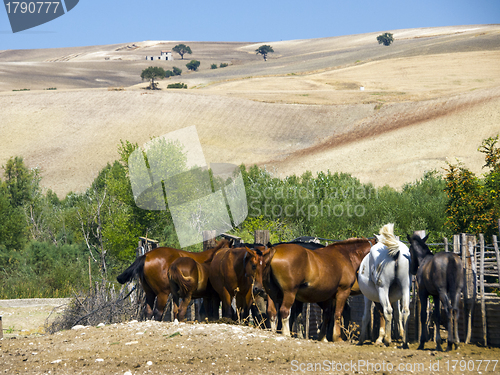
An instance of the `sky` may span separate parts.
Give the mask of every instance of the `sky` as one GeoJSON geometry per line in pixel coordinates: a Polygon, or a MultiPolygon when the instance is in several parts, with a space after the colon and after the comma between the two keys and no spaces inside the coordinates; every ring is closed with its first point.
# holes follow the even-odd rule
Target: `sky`
{"type": "MultiPolygon", "coordinates": [[[[0,8],[0,50],[71,47],[137,42],[149,40],[196,41],[229,41],[260,42],[328,37],[412,28],[500,23],[500,0],[386,0],[382,1],[368,0],[314,0],[304,1],[260,0],[244,1],[226,0],[206,1],[192,0],[188,2],[157,0],[81,0],[71,11],[52,21],[28,30],[13,33],[9,23],[6,6],[0,8]]],[[[38,0],[15,0],[29,2],[38,0]]]]}

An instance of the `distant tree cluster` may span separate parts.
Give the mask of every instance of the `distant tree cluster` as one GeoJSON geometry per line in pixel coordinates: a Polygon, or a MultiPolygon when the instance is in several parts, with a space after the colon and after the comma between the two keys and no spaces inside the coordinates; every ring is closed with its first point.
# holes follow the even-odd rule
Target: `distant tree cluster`
{"type": "Polygon", "coordinates": [[[172,70],[167,70],[166,73],[166,77],[168,78],[172,76],[180,76],[183,70],[177,67],[173,67],[172,70]]]}

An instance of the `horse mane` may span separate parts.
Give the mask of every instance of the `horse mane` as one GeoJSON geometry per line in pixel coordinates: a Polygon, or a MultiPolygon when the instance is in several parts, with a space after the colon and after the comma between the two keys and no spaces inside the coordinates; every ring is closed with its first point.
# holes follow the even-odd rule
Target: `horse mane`
{"type": "Polygon", "coordinates": [[[394,257],[399,253],[399,242],[394,235],[394,223],[389,223],[380,228],[379,235],[375,235],[378,241],[385,245],[389,250],[389,256],[394,257]]]}

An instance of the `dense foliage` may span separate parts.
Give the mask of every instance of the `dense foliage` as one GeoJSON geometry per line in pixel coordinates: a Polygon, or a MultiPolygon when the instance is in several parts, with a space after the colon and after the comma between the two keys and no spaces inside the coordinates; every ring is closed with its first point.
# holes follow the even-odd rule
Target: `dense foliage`
{"type": "MultiPolygon", "coordinates": [[[[134,260],[139,235],[158,240],[160,244],[179,248],[179,243],[168,205],[165,210],[148,210],[137,207],[160,194],[164,200],[163,190],[147,191],[135,201],[129,170],[130,158],[145,156],[146,164],[155,149],[154,143],[146,152],[137,154],[138,145],[123,140],[118,147],[120,159],[102,169],[90,187],[82,193],[70,193],[62,199],[40,187],[41,176],[37,169],[28,169],[20,157],[11,157],[3,167],[4,180],[0,182],[0,298],[68,296],[93,282],[103,279],[111,280],[134,260]]],[[[477,177],[462,165],[449,165],[444,179],[437,171],[425,173],[422,178],[397,190],[387,186],[379,188],[366,184],[346,173],[319,172],[316,176],[309,172],[280,179],[264,168],[240,166],[247,197],[248,216],[232,233],[251,243],[255,229],[270,229],[272,242],[285,241],[304,235],[330,239],[343,239],[355,236],[371,237],[384,224],[394,221],[396,234],[402,236],[417,230],[425,230],[431,234],[431,241],[441,242],[442,236],[463,232],[496,234],[496,221],[500,216],[500,152],[496,138],[486,139],[478,150],[486,155],[485,176],[477,177]]],[[[158,143],[158,149],[169,150],[169,158],[156,158],[169,163],[161,168],[169,168],[178,172],[186,169],[186,158],[180,145],[158,143]]],[[[175,183],[185,187],[183,191],[198,194],[192,186],[199,182],[202,170],[184,174],[175,183]]],[[[184,195],[175,199],[192,201],[196,196],[184,195]]],[[[199,251],[202,245],[192,245],[188,250],[199,251]]],[[[213,179],[206,185],[218,186],[213,179]]]]}

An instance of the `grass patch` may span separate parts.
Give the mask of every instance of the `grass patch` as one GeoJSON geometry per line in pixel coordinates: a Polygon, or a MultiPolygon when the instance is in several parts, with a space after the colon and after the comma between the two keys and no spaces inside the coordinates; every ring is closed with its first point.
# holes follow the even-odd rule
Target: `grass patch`
{"type": "Polygon", "coordinates": [[[11,91],[30,91],[30,89],[23,88],[25,89],[15,89],[11,91]]]}
{"type": "Polygon", "coordinates": [[[54,87],[52,88],[47,88],[43,90],[56,90],[58,89],[54,87]]]}

